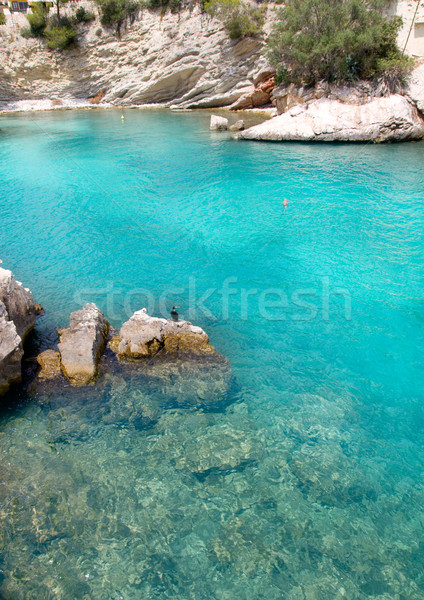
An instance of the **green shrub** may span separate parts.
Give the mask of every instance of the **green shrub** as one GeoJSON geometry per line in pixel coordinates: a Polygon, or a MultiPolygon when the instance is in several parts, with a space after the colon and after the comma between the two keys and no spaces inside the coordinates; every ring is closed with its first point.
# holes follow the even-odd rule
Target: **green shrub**
{"type": "Polygon", "coordinates": [[[97,3],[100,9],[101,13],[100,21],[103,26],[112,26],[116,25],[117,29],[118,30],[126,18],[135,18],[136,13],[140,8],[140,2],[136,0],[97,0],[97,3]]]}
{"type": "Polygon", "coordinates": [[[95,19],[95,17],[94,13],[87,11],[84,7],[80,6],[82,7],[78,7],[75,13],[75,19],[77,23],[84,23],[89,22],[95,19]]]}
{"type": "Polygon", "coordinates": [[[180,11],[181,7],[181,0],[170,0],[169,2],[169,6],[171,13],[176,13],[180,11]]]}
{"type": "Polygon", "coordinates": [[[204,8],[207,13],[221,20],[224,24],[231,39],[237,39],[251,36],[255,36],[261,33],[265,18],[263,7],[256,7],[245,4],[240,0],[209,0],[204,4],[204,8]]]}
{"type": "Polygon", "coordinates": [[[32,14],[27,14],[27,19],[30,25],[29,29],[30,37],[43,37],[44,33],[47,23],[47,18],[48,10],[43,3],[38,3],[32,6],[34,6],[32,14]]]}
{"type": "Polygon", "coordinates": [[[67,48],[74,43],[77,33],[71,25],[67,24],[62,24],[50,27],[46,29],[44,34],[47,41],[48,47],[52,50],[59,49],[63,49],[67,48]]]}
{"type": "Polygon", "coordinates": [[[0,25],[4,25],[6,23],[6,19],[4,14],[1,10],[0,13],[0,25]]]}
{"type": "Polygon", "coordinates": [[[371,0],[367,3],[363,0],[286,0],[285,7],[279,12],[279,20],[274,24],[272,32],[268,40],[268,54],[270,61],[276,68],[279,81],[310,85],[320,80],[343,82],[361,79],[370,79],[392,69],[394,77],[407,70],[410,60],[402,57],[396,42],[397,34],[402,22],[399,17],[384,17],[380,11],[381,0],[371,0]]]}

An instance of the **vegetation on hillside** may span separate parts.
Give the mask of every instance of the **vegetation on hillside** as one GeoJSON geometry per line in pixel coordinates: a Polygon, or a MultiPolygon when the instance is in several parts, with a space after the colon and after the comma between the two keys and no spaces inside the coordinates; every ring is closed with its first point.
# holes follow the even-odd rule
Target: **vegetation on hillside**
{"type": "Polygon", "coordinates": [[[133,20],[140,9],[140,2],[137,0],[96,0],[100,10],[100,21],[102,25],[107,27],[116,26],[117,32],[119,33],[120,28],[126,19],[133,20]]]}
{"type": "Polygon", "coordinates": [[[48,16],[49,10],[45,3],[40,3],[34,4],[32,8],[32,13],[27,14],[27,19],[30,27],[21,30],[22,37],[37,37],[44,38],[47,42],[48,47],[53,50],[59,49],[62,50],[72,45],[75,41],[77,34],[77,24],[90,21],[95,18],[94,14],[87,11],[82,7],[78,8],[74,16],[70,18],[61,16],[60,13],[60,6],[65,3],[64,0],[55,0],[56,14],[51,17],[48,16]]]}
{"type": "Polygon", "coordinates": [[[276,67],[279,81],[310,85],[320,80],[332,82],[343,82],[385,76],[393,82],[401,80],[406,75],[411,60],[404,57],[398,48],[396,38],[402,22],[400,17],[384,17],[381,10],[381,2],[375,0],[286,0],[285,5],[279,12],[279,20],[275,23],[268,41],[268,55],[271,63],[276,67]]]}
{"type": "Polygon", "coordinates": [[[6,23],[6,19],[4,14],[1,10],[0,13],[0,25],[4,25],[6,23]]]}
{"type": "Polygon", "coordinates": [[[255,36],[261,33],[265,18],[265,7],[259,7],[244,3],[242,0],[209,0],[204,4],[204,8],[207,13],[219,19],[223,22],[231,40],[251,36],[255,36]]]}
{"type": "Polygon", "coordinates": [[[50,19],[46,28],[44,31],[44,36],[47,41],[48,46],[50,50],[62,49],[62,50],[73,44],[77,35],[74,23],[69,19],[63,16],[60,20],[55,17],[50,19]]]}

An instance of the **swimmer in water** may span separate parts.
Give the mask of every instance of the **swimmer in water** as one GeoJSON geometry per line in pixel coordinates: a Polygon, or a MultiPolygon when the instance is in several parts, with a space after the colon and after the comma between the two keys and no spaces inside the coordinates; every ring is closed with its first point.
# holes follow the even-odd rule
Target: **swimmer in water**
{"type": "Polygon", "coordinates": [[[284,198],[283,205],[285,207],[286,207],[288,203],[286,198],[284,198]]]}

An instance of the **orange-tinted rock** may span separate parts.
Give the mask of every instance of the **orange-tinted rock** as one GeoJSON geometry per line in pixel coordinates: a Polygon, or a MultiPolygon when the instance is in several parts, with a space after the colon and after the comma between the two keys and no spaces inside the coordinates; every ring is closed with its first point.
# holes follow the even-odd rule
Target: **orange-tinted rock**
{"type": "Polygon", "coordinates": [[[41,368],[38,374],[39,379],[48,380],[58,378],[61,374],[61,367],[60,354],[58,351],[50,350],[51,349],[45,351],[38,355],[36,359],[41,368]]]}

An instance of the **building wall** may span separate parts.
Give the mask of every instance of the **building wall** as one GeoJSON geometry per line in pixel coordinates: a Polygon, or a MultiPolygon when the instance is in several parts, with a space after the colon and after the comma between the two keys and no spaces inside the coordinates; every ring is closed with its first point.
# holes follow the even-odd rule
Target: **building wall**
{"type": "Polygon", "coordinates": [[[424,0],[418,0],[419,6],[417,14],[411,30],[411,25],[417,5],[417,0],[395,0],[392,8],[392,12],[399,15],[403,18],[403,25],[398,37],[398,44],[402,50],[406,46],[405,51],[410,55],[415,57],[424,58],[424,0]],[[407,38],[410,30],[409,39],[407,38]]]}

